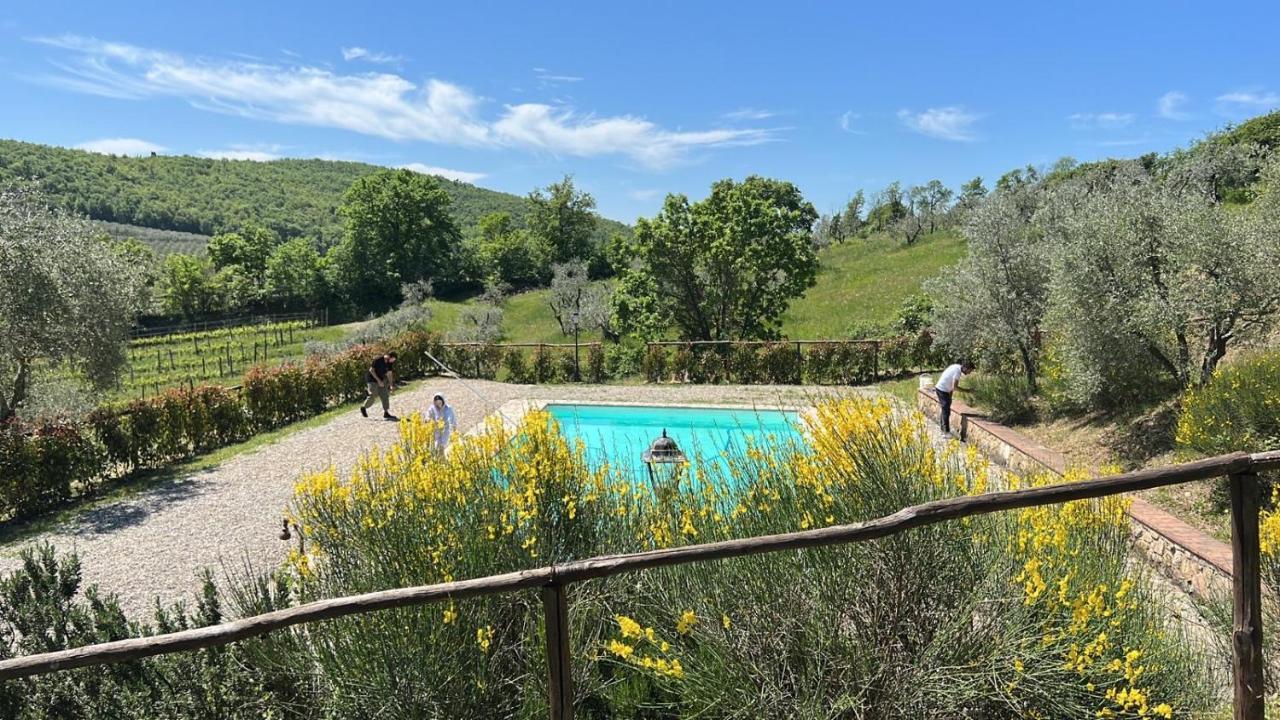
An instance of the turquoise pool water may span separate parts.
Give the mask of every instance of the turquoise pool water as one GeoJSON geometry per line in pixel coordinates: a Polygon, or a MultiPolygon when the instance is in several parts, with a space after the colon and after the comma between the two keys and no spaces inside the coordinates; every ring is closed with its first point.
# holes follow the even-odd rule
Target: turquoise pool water
{"type": "Polygon", "coordinates": [[[724,456],[744,451],[750,439],[759,444],[786,443],[800,438],[798,416],[795,411],[712,408],[658,407],[623,405],[586,405],[552,404],[545,408],[560,425],[563,433],[571,443],[580,438],[585,444],[589,460],[596,462],[607,460],[612,467],[630,471],[637,480],[647,479],[647,469],[640,456],[665,429],[692,462],[725,464],[724,456]]]}

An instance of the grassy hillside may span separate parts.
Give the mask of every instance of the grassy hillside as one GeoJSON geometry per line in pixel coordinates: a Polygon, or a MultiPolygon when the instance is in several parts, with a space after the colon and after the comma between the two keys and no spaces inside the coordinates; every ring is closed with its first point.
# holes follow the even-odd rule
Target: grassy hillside
{"type": "MultiPolygon", "coordinates": [[[[845,338],[866,325],[892,322],[906,298],[920,291],[921,284],[964,255],[964,244],[958,233],[948,231],[926,236],[912,246],[904,246],[900,240],[879,236],[866,240],[852,240],[842,245],[826,249],[819,254],[820,268],[816,286],[794,304],[784,318],[783,331],[788,337],[799,339],[845,338]]],[[[513,295],[505,303],[503,328],[506,342],[561,342],[572,341],[562,334],[547,305],[547,290],[539,290],[513,295]]],[[[430,306],[433,312],[432,329],[447,332],[455,326],[459,313],[471,300],[456,302],[433,300],[430,306]]],[[[598,340],[597,334],[582,333],[583,342],[598,340]]]]}
{"type": "Polygon", "coordinates": [[[817,283],[803,298],[794,302],[784,318],[783,332],[790,337],[808,339],[841,338],[869,324],[880,324],[893,321],[906,298],[920,291],[921,284],[939,273],[941,269],[958,261],[964,254],[964,243],[957,232],[946,231],[923,237],[911,246],[903,245],[901,240],[884,236],[875,236],[866,240],[855,239],[823,251],[820,255],[820,268],[817,283]]]}
{"type": "MultiPolygon", "coordinates": [[[[122,157],[0,139],[0,186],[19,178],[40,179],[46,191],[63,206],[102,221],[209,236],[254,221],[272,228],[285,237],[308,236],[325,245],[337,242],[343,227],[336,211],[342,195],[354,180],[382,168],[372,164],[311,159],[287,159],[268,162],[221,160],[184,156],[122,157]]],[[[526,198],[441,178],[441,184],[454,200],[453,211],[464,231],[489,212],[506,211],[521,222],[527,205],[526,198]]],[[[605,220],[600,230],[606,236],[626,226],[605,220]]]]}

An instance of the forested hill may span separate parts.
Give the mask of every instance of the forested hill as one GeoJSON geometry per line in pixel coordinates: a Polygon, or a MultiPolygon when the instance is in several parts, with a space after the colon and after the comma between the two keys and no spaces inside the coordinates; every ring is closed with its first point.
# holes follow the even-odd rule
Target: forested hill
{"type": "MultiPolygon", "coordinates": [[[[314,159],[285,159],[267,162],[211,159],[187,156],[120,157],[9,140],[0,140],[0,186],[19,178],[40,178],[45,191],[60,205],[102,221],[207,235],[234,229],[251,220],[273,228],[284,237],[307,236],[324,245],[335,243],[341,237],[342,223],[336,211],[343,193],[355,179],[383,168],[372,164],[314,159]]],[[[523,197],[438,178],[453,199],[453,212],[464,232],[489,212],[506,211],[521,224],[528,201],[523,197]]],[[[607,236],[626,226],[610,220],[601,220],[601,234],[607,236]]]]}

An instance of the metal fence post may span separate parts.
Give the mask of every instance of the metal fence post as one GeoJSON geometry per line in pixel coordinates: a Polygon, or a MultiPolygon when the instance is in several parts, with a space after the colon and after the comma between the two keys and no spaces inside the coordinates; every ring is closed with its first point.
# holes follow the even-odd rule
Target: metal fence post
{"type": "Polygon", "coordinates": [[[1259,525],[1259,488],[1257,475],[1252,472],[1230,474],[1230,487],[1233,572],[1233,631],[1232,635],[1234,696],[1233,720],[1264,720],[1265,711],[1264,690],[1264,662],[1262,652],[1262,620],[1259,525]]]}
{"type": "Polygon", "coordinates": [[[549,672],[549,703],[551,720],[573,720],[573,691],[566,586],[557,584],[542,586],[541,595],[543,601],[546,636],[547,661],[549,672]]]}

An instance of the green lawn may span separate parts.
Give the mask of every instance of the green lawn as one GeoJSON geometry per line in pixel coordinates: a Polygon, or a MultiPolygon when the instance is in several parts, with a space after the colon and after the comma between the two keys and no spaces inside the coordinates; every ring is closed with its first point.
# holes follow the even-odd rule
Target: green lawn
{"type": "MultiPolygon", "coordinates": [[[[911,246],[905,246],[900,239],[880,236],[865,240],[855,239],[820,252],[820,267],[816,285],[802,298],[793,302],[783,321],[783,334],[794,339],[844,338],[861,326],[892,322],[907,297],[919,292],[923,282],[935,276],[945,267],[957,262],[964,255],[964,243],[957,232],[945,231],[924,237],[911,246]]],[[[573,339],[562,334],[547,304],[548,290],[536,290],[511,296],[504,304],[504,342],[567,342],[573,339]]],[[[445,333],[454,328],[462,310],[475,300],[449,301],[435,299],[428,302],[433,314],[430,329],[445,333]]],[[[583,342],[599,340],[594,334],[582,333],[583,342]]]]}
{"type": "Polygon", "coordinates": [[[940,232],[922,238],[911,246],[906,246],[898,239],[879,236],[866,240],[854,239],[820,253],[820,267],[817,283],[804,297],[794,302],[784,317],[783,331],[788,337],[800,339],[842,338],[861,325],[886,323],[894,320],[905,299],[919,291],[923,282],[937,275],[944,267],[954,264],[964,255],[964,244],[957,232],[940,232]]]}

